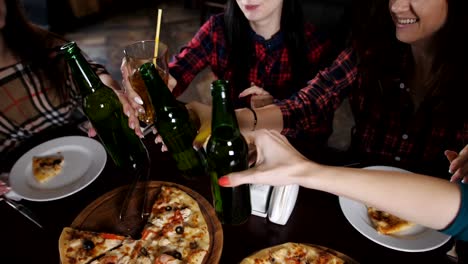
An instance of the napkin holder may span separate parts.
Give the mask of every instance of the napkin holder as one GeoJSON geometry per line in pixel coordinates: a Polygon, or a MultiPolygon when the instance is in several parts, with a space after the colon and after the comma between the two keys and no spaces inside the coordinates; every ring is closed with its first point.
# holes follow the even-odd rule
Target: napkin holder
{"type": "Polygon", "coordinates": [[[261,217],[267,217],[272,222],[281,225],[285,225],[288,221],[296,202],[299,190],[299,186],[295,185],[277,186],[273,187],[268,185],[262,185],[252,184],[250,187],[251,194],[252,214],[261,217]]]}

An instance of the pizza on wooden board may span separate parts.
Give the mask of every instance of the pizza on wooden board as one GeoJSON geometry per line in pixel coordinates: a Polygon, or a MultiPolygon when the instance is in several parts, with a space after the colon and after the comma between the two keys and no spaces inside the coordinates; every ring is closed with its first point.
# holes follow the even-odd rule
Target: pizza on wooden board
{"type": "Polygon", "coordinates": [[[62,264],[105,264],[142,263],[160,264],[165,263],[176,264],[181,263],[198,264],[203,263],[207,256],[210,248],[210,236],[207,224],[198,204],[190,195],[176,187],[162,186],[161,191],[153,205],[150,216],[142,232],[141,239],[137,240],[127,237],[102,233],[77,230],[68,227],[63,230],[59,242],[59,247],[62,264]],[[73,236],[69,235],[70,232],[81,232],[92,237],[85,236],[81,240],[78,235],[73,236]],[[104,240],[102,236],[113,240],[104,240]],[[100,246],[104,242],[108,246],[100,246]],[[84,242],[88,240],[94,243],[84,242]]]}
{"type": "Polygon", "coordinates": [[[368,206],[367,209],[369,218],[376,229],[380,234],[389,235],[404,231],[414,226],[414,223],[405,220],[395,216],[391,214],[377,209],[373,207],[368,206]]]}

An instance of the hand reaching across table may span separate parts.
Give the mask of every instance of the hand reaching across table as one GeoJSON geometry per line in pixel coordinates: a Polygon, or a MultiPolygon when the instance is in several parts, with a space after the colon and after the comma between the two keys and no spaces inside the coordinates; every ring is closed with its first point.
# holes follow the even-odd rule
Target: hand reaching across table
{"type": "Polygon", "coordinates": [[[466,183],[468,180],[468,145],[466,145],[458,154],[457,152],[450,150],[446,150],[444,153],[449,161],[450,162],[449,171],[449,172],[453,174],[450,180],[451,181],[455,181],[462,180],[463,183],[466,183]]]}
{"type": "Polygon", "coordinates": [[[257,184],[279,185],[298,184],[304,187],[320,190],[357,200],[369,206],[375,207],[404,219],[435,229],[444,229],[441,231],[463,240],[468,240],[468,185],[451,183],[445,180],[418,174],[409,174],[391,171],[380,171],[324,166],[308,160],[304,157],[291,146],[284,136],[275,131],[259,130],[247,135],[255,143],[257,151],[257,161],[255,167],[241,172],[232,173],[220,178],[218,183],[222,186],[229,187],[252,183],[257,184]],[[413,210],[416,208],[425,210],[413,210]],[[428,202],[432,205],[427,206],[428,202]]]}

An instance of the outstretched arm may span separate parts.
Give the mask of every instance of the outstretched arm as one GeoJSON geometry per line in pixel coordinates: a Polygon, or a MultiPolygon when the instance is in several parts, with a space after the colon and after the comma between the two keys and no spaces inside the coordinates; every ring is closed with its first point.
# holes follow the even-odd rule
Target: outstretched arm
{"type": "Polygon", "coordinates": [[[457,214],[461,204],[461,192],[458,185],[437,178],[416,174],[409,174],[387,171],[380,171],[345,168],[325,166],[309,161],[293,148],[287,141],[285,137],[274,131],[261,130],[246,136],[257,145],[257,164],[254,168],[241,172],[233,173],[221,178],[218,183],[223,186],[235,186],[240,184],[253,183],[276,185],[298,184],[304,187],[320,190],[357,200],[411,221],[436,229],[442,229],[449,225],[457,214]]]}

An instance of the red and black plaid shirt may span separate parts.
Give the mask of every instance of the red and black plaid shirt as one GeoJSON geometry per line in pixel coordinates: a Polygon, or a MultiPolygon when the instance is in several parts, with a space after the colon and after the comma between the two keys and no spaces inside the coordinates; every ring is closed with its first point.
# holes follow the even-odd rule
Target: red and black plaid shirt
{"type": "MultiPolygon", "coordinates": [[[[213,16],[204,24],[193,38],[170,63],[170,73],[177,80],[177,84],[172,93],[177,96],[184,91],[200,71],[209,66],[217,79],[231,80],[232,70],[229,66],[229,51],[226,47],[226,39],[224,25],[224,14],[219,14],[213,16]]],[[[267,40],[251,31],[255,44],[254,65],[251,66],[248,81],[266,90],[277,100],[288,98],[297,91],[299,87],[291,87],[292,71],[288,56],[288,51],[281,31],[274,35],[271,39],[267,40]]],[[[317,68],[318,64],[329,53],[331,46],[330,40],[310,24],[305,24],[305,41],[308,52],[307,57],[309,71],[306,76],[312,78],[315,74],[312,70],[317,68]]],[[[321,139],[326,138],[332,133],[332,122],[322,124],[314,128],[314,137],[321,139]]],[[[233,87],[233,105],[244,105],[237,95],[248,87],[233,87]]]]}
{"type": "MultiPolygon", "coordinates": [[[[228,65],[229,51],[226,47],[226,40],[224,26],[224,14],[219,14],[213,16],[204,24],[193,38],[170,63],[170,73],[178,82],[173,92],[177,96],[181,94],[188,86],[198,73],[208,66],[210,66],[217,79],[231,80],[232,70],[228,65]]],[[[255,45],[255,61],[255,65],[250,66],[249,83],[254,83],[267,91],[277,99],[283,99],[287,98],[294,93],[293,89],[298,87],[289,87],[292,79],[291,67],[288,56],[288,51],[283,38],[283,34],[281,31],[274,35],[271,39],[267,40],[251,31],[255,45]]],[[[331,43],[327,37],[319,32],[310,24],[305,24],[305,38],[307,50],[307,60],[310,71],[308,76],[312,77],[312,70],[317,67],[318,63],[328,51],[331,43]]],[[[233,87],[237,96],[240,92],[249,87],[233,87]]],[[[236,96],[232,100],[239,100],[236,96]]]]}
{"type": "Polygon", "coordinates": [[[448,149],[459,152],[468,142],[468,114],[464,116],[458,123],[448,122],[446,116],[427,110],[424,103],[414,112],[409,89],[403,80],[395,79],[393,85],[392,97],[388,99],[391,103],[379,104],[371,102],[364,89],[357,65],[357,56],[351,48],[342,52],[330,67],[323,70],[308,85],[290,99],[281,101],[278,105],[283,113],[284,127],[283,134],[292,135],[301,131],[313,131],[314,127],[333,118],[333,112],[348,95],[355,119],[356,124],[353,133],[353,150],[363,162],[401,167],[417,172],[441,176],[446,176],[449,164],[443,153],[448,149]]]}

